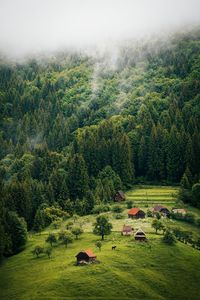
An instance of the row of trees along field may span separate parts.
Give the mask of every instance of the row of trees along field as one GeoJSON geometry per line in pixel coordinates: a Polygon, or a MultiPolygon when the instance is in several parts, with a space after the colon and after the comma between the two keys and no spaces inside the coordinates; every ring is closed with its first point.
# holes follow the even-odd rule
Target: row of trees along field
{"type": "MultiPolygon", "coordinates": [[[[15,63],[1,58],[0,65],[0,168],[1,200],[0,207],[1,255],[9,255],[15,253],[12,243],[12,229],[7,216],[13,211],[20,224],[24,226],[21,218],[24,218],[29,230],[33,228],[35,218],[39,218],[44,205],[56,207],[71,214],[75,212],[82,215],[90,213],[95,204],[110,202],[115,191],[122,188],[128,188],[135,182],[145,181],[177,183],[184,178],[184,190],[191,190],[193,184],[198,183],[200,166],[200,31],[195,31],[188,34],[176,35],[166,42],[161,40],[121,47],[115,65],[106,67],[110,53],[98,58],[80,53],[59,53],[54,57],[15,63]]],[[[194,205],[200,206],[197,200],[194,205]]],[[[190,197],[186,201],[191,202],[190,197]]]]}

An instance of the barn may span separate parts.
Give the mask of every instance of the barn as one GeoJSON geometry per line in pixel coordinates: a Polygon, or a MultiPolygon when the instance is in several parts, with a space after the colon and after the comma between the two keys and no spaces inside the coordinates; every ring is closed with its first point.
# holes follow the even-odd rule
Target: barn
{"type": "Polygon", "coordinates": [[[158,212],[166,216],[168,216],[170,213],[167,207],[160,205],[156,205],[153,209],[153,213],[157,213],[158,212]]]}
{"type": "Polygon", "coordinates": [[[129,225],[124,225],[121,232],[121,235],[131,235],[133,231],[133,228],[129,225]]]}
{"type": "Polygon", "coordinates": [[[76,255],[77,260],[77,264],[83,262],[88,262],[86,263],[93,262],[96,260],[96,255],[91,251],[93,250],[88,249],[86,250],[84,250],[80,252],[76,255]]]}
{"type": "Polygon", "coordinates": [[[146,241],[147,240],[146,235],[142,229],[138,229],[137,232],[136,231],[134,238],[135,236],[135,240],[140,241],[146,241]]]}
{"type": "Polygon", "coordinates": [[[128,217],[133,219],[134,218],[136,219],[141,218],[145,218],[145,212],[138,208],[131,208],[128,212],[128,217]]]}
{"type": "Polygon", "coordinates": [[[123,191],[120,190],[116,192],[114,196],[114,201],[117,202],[125,201],[126,197],[125,199],[125,195],[123,191]]]}

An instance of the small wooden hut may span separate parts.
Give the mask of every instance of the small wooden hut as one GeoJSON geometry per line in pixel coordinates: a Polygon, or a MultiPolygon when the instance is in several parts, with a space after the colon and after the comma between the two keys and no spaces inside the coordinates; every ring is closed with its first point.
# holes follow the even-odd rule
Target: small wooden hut
{"type": "Polygon", "coordinates": [[[93,250],[88,249],[86,250],[84,250],[80,252],[76,255],[77,260],[77,264],[81,263],[82,262],[88,262],[86,263],[94,262],[96,259],[96,255],[91,251],[93,250]]]}
{"type": "Polygon", "coordinates": [[[131,208],[128,212],[128,217],[134,219],[134,218],[136,219],[141,218],[145,218],[145,212],[138,208],[131,208]]]}
{"type": "Polygon", "coordinates": [[[125,199],[125,195],[123,191],[119,190],[119,192],[118,190],[114,196],[114,201],[117,202],[125,201],[126,197],[125,199]]]}
{"type": "Polygon", "coordinates": [[[153,209],[153,213],[157,213],[158,212],[162,214],[162,215],[169,216],[170,213],[167,207],[160,205],[156,205],[153,209]]]}
{"type": "Polygon", "coordinates": [[[138,229],[134,236],[135,238],[135,240],[140,241],[146,241],[147,240],[146,235],[142,229],[138,229]]]}
{"type": "Polygon", "coordinates": [[[175,214],[179,214],[183,216],[187,213],[185,209],[178,208],[174,208],[173,210],[172,208],[172,212],[175,214]]]}
{"type": "Polygon", "coordinates": [[[129,225],[124,225],[121,232],[121,235],[131,235],[133,231],[133,228],[129,225]]]}

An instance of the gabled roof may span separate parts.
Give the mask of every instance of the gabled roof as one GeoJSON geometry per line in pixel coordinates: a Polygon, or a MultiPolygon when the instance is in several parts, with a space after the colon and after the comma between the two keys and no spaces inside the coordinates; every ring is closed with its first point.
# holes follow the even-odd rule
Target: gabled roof
{"type": "Polygon", "coordinates": [[[138,208],[132,208],[128,211],[128,215],[135,215],[141,210],[138,208]]]}
{"type": "Polygon", "coordinates": [[[125,195],[123,191],[120,190],[116,192],[123,198],[125,197],[125,195]]]}
{"type": "Polygon", "coordinates": [[[153,210],[155,211],[159,211],[158,212],[162,210],[163,209],[167,209],[168,211],[167,207],[161,205],[158,205],[154,206],[153,210]]]}
{"type": "Polygon", "coordinates": [[[132,227],[129,225],[124,225],[122,231],[125,232],[132,232],[132,227]]]}
{"type": "Polygon", "coordinates": [[[146,236],[145,232],[141,229],[138,229],[135,234],[135,236],[141,237],[139,236],[143,237],[141,236],[146,236]]]}
{"type": "Polygon", "coordinates": [[[76,256],[80,253],[84,253],[88,255],[88,257],[92,258],[96,258],[96,255],[91,251],[93,250],[88,249],[86,250],[80,251],[76,256]]]}

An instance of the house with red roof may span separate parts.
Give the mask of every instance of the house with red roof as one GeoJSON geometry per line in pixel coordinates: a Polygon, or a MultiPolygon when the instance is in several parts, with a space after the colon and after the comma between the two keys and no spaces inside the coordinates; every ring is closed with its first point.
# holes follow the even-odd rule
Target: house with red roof
{"type": "Polygon", "coordinates": [[[93,250],[88,249],[86,250],[84,250],[80,252],[76,255],[77,260],[77,264],[83,262],[93,262],[95,261],[97,256],[91,251],[93,250]]]}
{"type": "Polygon", "coordinates": [[[138,208],[131,208],[128,212],[128,217],[133,219],[134,218],[136,219],[141,218],[145,218],[145,212],[142,210],[138,208]]]}

